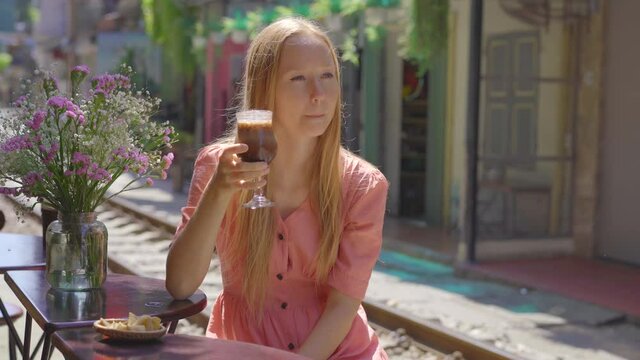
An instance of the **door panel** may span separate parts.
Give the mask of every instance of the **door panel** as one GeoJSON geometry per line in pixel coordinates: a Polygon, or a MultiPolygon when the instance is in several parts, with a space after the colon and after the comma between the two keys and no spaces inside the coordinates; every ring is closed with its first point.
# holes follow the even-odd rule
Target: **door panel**
{"type": "Polygon", "coordinates": [[[640,48],[637,44],[637,34],[640,34],[640,24],[636,18],[640,11],[640,1],[612,1],[608,3],[609,9],[607,22],[608,30],[605,35],[606,57],[606,66],[604,76],[604,100],[601,175],[597,230],[598,237],[597,241],[598,251],[601,256],[615,259],[640,265],[640,162],[638,158],[640,151],[640,71],[637,66],[640,62],[640,48]]]}

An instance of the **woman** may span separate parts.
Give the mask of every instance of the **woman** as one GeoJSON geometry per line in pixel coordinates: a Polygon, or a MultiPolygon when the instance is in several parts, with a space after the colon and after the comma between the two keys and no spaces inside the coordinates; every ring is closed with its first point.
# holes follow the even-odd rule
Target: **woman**
{"type": "Polygon", "coordinates": [[[221,265],[224,289],[215,303],[207,331],[208,336],[251,342],[296,352],[314,359],[387,359],[360,305],[381,246],[383,221],[388,184],[380,171],[340,146],[341,126],[339,64],[330,39],[312,23],[299,19],[283,19],[265,28],[253,41],[248,51],[242,90],[242,109],[265,109],[273,111],[273,127],[278,146],[277,156],[270,164],[242,162],[238,156],[249,148],[244,144],[235,144],[235,126],[229,137],[204,148],[197,158],[187,204],[167,261],[167,289],[177,300],[190,296],[202,282],[208,270],[213,252],[217,251],[221,265]],[[267,197],[275,202],[275,208],[249,210],[240,206],[251,198],[252,190],[265,186],[267,197]]]}

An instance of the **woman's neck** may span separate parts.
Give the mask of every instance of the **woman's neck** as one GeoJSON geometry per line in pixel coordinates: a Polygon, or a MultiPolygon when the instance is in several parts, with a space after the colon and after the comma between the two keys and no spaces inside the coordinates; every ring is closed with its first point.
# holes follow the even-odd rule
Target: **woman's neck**
{"type": "Polygon", "coordinates": [[[270,185],[276,189],[281,190],[304,187],[308,188],[310,183],[315,151],[317,143],[317,139],[310,141],[304,139],[305,141],[278,142],[278,148],[276,156],[270,165],[270,174],[269,179],[270,185]]]}

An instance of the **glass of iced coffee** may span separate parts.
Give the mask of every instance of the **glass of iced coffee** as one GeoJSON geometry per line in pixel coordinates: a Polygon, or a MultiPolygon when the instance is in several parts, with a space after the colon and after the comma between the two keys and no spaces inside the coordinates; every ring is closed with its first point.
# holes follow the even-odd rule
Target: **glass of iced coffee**
{"type": "MultiPolygon", "coordinates": [[[[247,152],[238,155],[244,162],[258,162],[263,161],[269,164],[276,155],[277,149],[277,145],[272,128],[272,112],[265,110],[248,110],[236,113],[237,125],[237,142],[247,144],[249,148],[247,152]]],[[[264,196],[263,192],[263,188],[255,189],[253,198],[247,203],[243,205],[246,208],[255,209],[275,206],[275,204],[264,196]]]]}

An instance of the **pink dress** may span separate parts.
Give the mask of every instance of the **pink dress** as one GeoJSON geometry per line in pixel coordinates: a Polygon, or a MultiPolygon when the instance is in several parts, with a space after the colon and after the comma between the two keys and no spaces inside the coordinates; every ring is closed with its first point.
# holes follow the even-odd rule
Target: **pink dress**
{"type": "MultiPolygon", "coordinates": [[[[278,215],[277,231],[274,236],[264,317],[260,327],[252,320],[241,298],[241,287],[231,280],[234,272],[225,261],[226,239],[221,228],[218,234],[216,245],[221,264],[224,288],[214,305],[207,331],[207,336],[254,343],[295,352],[305,342],[322,313],[329,290],[333,288],[348,296],[363,300],[372,271],[380,252],[382,241],[382,231],[388,184],[381,172],[366,162],[343,150],[342,156],[343,172],[343,230],[338,257],[326,284],[316,287],[314,280],[309,274],[308,267],[319,248],[320,227],[317,216],[307,199],[285,219],[278,215]]],[[[361,305],[348,334],[329,359],[388,359],[376,335],[368,324],[366,315],[361,305]]],[[[216,170],[220,151],[220,147],[210,146],[201,151],[197,158],[187,204],[182,210],[182,219],[176,233],[181,231],[194,213],[203,192],[216,170]]],[[[222,227],[228,222],[224,217],[222,227]]]]}

